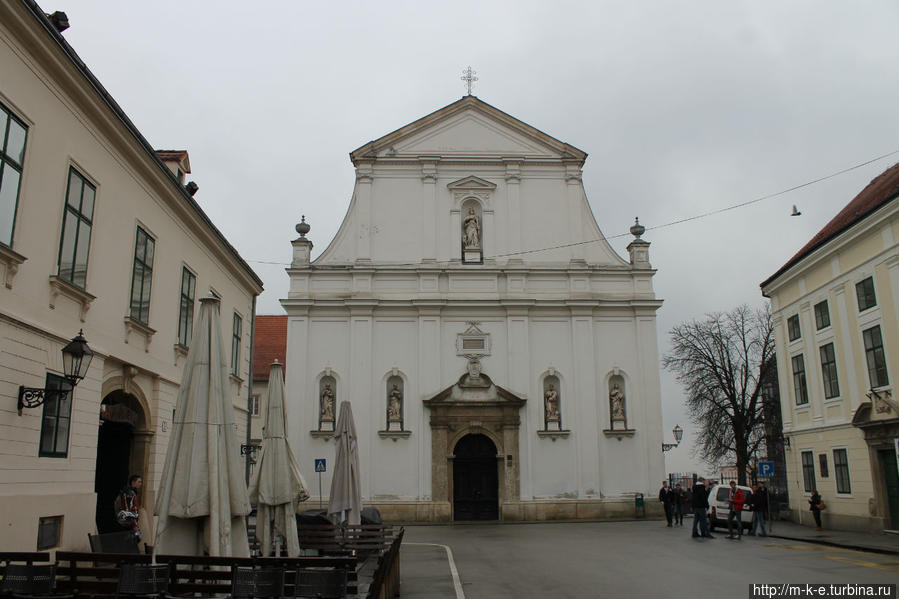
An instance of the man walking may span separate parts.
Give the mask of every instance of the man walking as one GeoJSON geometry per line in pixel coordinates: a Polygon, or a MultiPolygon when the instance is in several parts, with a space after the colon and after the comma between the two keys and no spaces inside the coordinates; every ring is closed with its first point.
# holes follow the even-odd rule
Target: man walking
{"type": "Polygon", "coordinates": [[[659,494],[659,500],[663,505],[668,527],[672,527],[673,504],[674,494],[672,490],[668,486],[667,481],[663,481],[659,494]]]}
{"type": "Polygon", "coordinates": [[[767,536],[766,522],[768,507],[768,495],[765,486],[752,485],[753,492],[750,501],[750,508],[753,514],[751,527],[749,535],[767,536]],[[756,531],[760,528],[760,532],[756,531]]]}
{"type": "Polygon", "coordinates": [[[742,490],[737,487],[736,482],[732,480],[730,483],[730,488],[728,496],[729,511],[727,520],[728,526],[728,539],[742,539],[742,529],[741,516],[745,500],[745,496],[742,490]],[[738,535],[736,537],[733,532],[733,523],[735,519],[736,521],[738,535]]]}
{"type": "Polygon", "coordinates": [[[709,506],[705,484],[705,478],[699,477],[696,484],[692,486],[692,498],[691,505],[693,509],[694,517],[692,532],[692,537],[696,538],[701,537],[710,538],[714,538],[709,531],[707,516],[707,511],[709,506]]]}
{"type": "Polygon", "coordinates": [[[674,523],[676,527],[683,527],[683,518],[686,507],[686,503],[687,499],[685,491],[682,488],[679,482],[673,492],[674,500],[674,523]]]}

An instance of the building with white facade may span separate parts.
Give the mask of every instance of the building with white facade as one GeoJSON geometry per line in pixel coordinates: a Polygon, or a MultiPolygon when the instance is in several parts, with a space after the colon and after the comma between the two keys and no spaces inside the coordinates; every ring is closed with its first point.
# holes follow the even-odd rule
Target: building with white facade
{"type": "Polygon", "coordinates": [[[824,527],[876,531],[899,528],[899,476],[896,454],[899,437],[899,401],[894,387],[899,376],[899,191],[899,163],[875,178],[793,257],[761,285],[763,294],[771,299],[778,367],[790,502],[794,519],[813,526],[808,500],[814,488],[823,496],[826,509],[822,514],[824,527]]]}
{"type": "Polygon", "coordinates": [[[282,303],[287,312],[287,379],[289,435],[305,467],[315,457],[334,458],[331,434],[340,401],[351,400],[359,437],[364,502],[379,508],[387,519],[409,521],[586,519],[634,515],[634,493],[655,493],[664,475],[656,317],[661,302],[654,294],[648,247],[636,225],[627,261],[618,256],[604,239],[586,199],[581,173],[587,154],[469,95],[350,153],[357,177],[349,209],[335,238],[313,262],[308,224],[299,224],[289,273],[291,289],[282,303]]]}
{"type": "Polygon", "coordinates": [[[47,16],[32,0],[0,2],[0,282],[0,488],[0,550],[27,551],[50,549],[88,550],[88,534],[115,529],[113,499],[132,473],[143,475],[141,522],[145,540],[153,542],[152,512],[198,300],[212,292],[221,298],[222,339],[232,351],[230,392],[241,439],[246,434],[251,330],[261,281],[208,218],[185,187],[184,174],[191,171],[186,151],[155,152],[61,35],[62,15],[47,16]],[[67,395],[46,394],[44,404],[17,412],[19,388],[65,387],[61,350],[81,329],[95,354],[84,379],[67,395]]]}

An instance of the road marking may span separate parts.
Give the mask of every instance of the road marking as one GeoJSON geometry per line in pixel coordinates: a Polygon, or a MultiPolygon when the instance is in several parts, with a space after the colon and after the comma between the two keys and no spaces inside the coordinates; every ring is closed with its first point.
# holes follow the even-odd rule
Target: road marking
{"type": "Polygon", "coordinates": [[[824,556],[828,559],[853,565],[882,570],[890,572],[899,572],[899,567],[891,564],[878,564],[878,563],[862,561],[843,556],[824,556]]]}
{"type": "Polygon", "coordinates": [[[447,556],[457,599],[465,599],[465,597],[460,579],[454,560],[452,551],[450,547],[442,544],[407,542],[406,545],[407,545],[442,547],[446,552],[447,556]]]}

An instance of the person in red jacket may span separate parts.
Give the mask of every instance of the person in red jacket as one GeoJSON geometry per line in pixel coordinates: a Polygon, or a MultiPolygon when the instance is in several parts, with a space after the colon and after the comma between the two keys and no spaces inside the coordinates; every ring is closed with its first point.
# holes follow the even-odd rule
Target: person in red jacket
{"type": "Polygon", "coordinates": [[[741,517],[743,508],[745,501],[745,496],[742,490],[738,488],[735,481],[731,481],[728,499],[729,507],[730,507],[727,520],[728,526],[729,539],[737,539],[741,540],[742,536],[742,528],[741,517]],[[735,536],[733,530],[733,523],[735,519],[736,521],[738,535],[735,536]]]}

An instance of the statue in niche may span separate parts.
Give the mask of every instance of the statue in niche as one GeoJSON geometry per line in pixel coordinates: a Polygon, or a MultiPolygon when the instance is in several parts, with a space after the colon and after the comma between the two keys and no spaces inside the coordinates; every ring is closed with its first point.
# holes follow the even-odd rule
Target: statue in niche
{"type": "Polygon", "coordinates": [[[402,391],[400,391],[397,384],[393,384],[391,391],[389,392],[388,407],[388,422],[402,422],[402,406],[403,396],[402,391]]]}
{"type": "Polygon", "coordinates": [[[621,390],[620,385],[616,382],[615,382],[609,395],[611,412],[611,418],[614,429],[615,427],[615,423],[621,423],[625,426],[626,420],[626,416],[624,403],[625,399],[624,393],[621,390]]]}
{"type": "Polygon", "coordinates": [[[560,414],[558,405],[559,399],[558,393],[553,384],[549,384],[549,386],[545,393],[545,402],[546,422],[560,422],[560,414]]]}
{"type": "Polygon", "coordinates": [[[468,213],[463,222],[463,245],[464,249],[469,249],[476,250],[480,249],[480,225],[479,218],[476,213],[474,208],[469,208],[468,213]]]}
{"type": "Polygon", "coordinates": [[[321,418],[321,422],[335,422],[334,412],[335,414],[335,394],[331,387],[331,384],[326,382],[321,392],[320,400],[321,418]]]}

